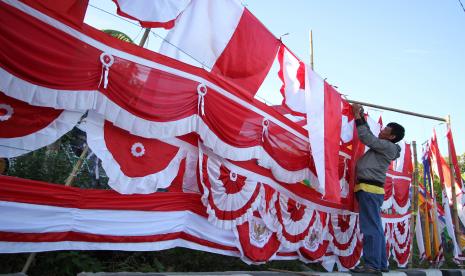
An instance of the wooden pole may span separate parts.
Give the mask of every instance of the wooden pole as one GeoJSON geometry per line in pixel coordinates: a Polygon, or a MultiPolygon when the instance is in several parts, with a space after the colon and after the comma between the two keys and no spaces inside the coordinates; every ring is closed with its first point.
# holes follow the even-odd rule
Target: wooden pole
{"type": "MultiPolygon", "coordinates": [[[[86,144],[78,160],[73,167],[72,171],[65,181],[65,186],[71,186],[75,179],[77,175],[77,174],[82,166],[84,160],[89,150],[89,146],[86,144]]],[[[21,272],[25,274],[26,274],[37,254],[38,253],[34,252],[29,255],[27,260],[21,272]]]]}
{"type": "MultiPolygon", "coordinates": [[[[452,204],[453,204],[451,212],[452,212],[452,218],[454,225],[454,230],[456,238],[459,247],[461,250],[461,246],[460,241],[461,237],[460,232],[461,234],[459,223],[457,207],[456,187],[455,184],[455,173],[453,164],[452,159],[452,146],[449,140],[448,141],[448,151],[449,159],[448,157],[450,172],[451,186],[452,200],[452,204]]],[[[447,127],[449,129],[451,128],[451,124],[450,115],[448,115],[446,119],[447,127]]]]}
{"type": "Polygon", "coordinates": [[[90,147],[86,144],[78,160],[74,166],[72,170],[72,171],[68,177],[65,182],[65,186],[72,186],[72,184],[74,181],[79,171],[88,152],[89,148],[90,147]]]}
{"type": "Polygon", "coordinates": [[[144,34],[143,35],[139,43],[140,48],[141,47],[145,47],[144,46],[147,40],[151,29],[149,28],[145,28],[144,34]]]}
{"type": "Polygon", "coordinates": [[[413,116],[425,118],[440,121],[445,122],[448,120],[447,119],[439,117],[422,114],[408,111],[403,110],[389,107],[378,105],[368,103],[352,100],[346,100],[350,103],[355,103],[380,109],[396,112],[405,114],[413,116]]]}
{"type": "MultiPolygon", "coordinates": [[[[412,141],[413,152],[414,158],[414,168],[412,185],[413,187],[413,191],[411,201],[411,214],[410,229],[410,233],[415,233],[415,224],[416,214],[418,211],[418,187],[419,183],[418,168],[417,149],[416,145],[416,141],[412,141]]],[[[411,253],[409,257],[409,267],[412,268],[413,266],[413,237],[411,240],[411,253]]]]}
{"type": "Polygon", "coordinates": [[[312,30],[310,30],[310,64],[312,71],[314,68],[314,56],[313,43],[313,39],[312,30]]]}

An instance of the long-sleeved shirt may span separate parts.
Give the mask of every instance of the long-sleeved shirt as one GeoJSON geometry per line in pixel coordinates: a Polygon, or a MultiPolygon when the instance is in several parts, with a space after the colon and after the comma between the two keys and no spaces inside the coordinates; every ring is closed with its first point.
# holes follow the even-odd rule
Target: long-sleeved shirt
{"type": "Polygon", "coordinates": [[[391,162],[400,156],[401,147],[400,146],[388,140],[380,139],[373,134],[366,123],[363,119],[358,119],[354,122],[356,123],[358,135],[361,142],[370,148],[357,162],[356,169],[357,183],[363,183],[372,184],[381,187],[384,185],[387,171],[391,162]]]}

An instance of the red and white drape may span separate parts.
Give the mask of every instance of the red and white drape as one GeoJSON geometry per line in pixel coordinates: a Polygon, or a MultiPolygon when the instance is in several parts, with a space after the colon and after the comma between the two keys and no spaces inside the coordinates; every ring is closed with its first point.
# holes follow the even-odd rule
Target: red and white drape
{"type": "Polygon", "coordinates": [[[48,145],[54,142],[74,127],[81,118],[84,112],[78,112],[54,109],[49,107],[34,106],[6,95],[0,91],[0,157],[10,158],[22,155],[48,145]]]}
{"type": "Polygon", "coordinates": [[[401,147],[400,157],[392,163],[388,171],[386,181],[384,187],[385,191],[384,202],[381,209],[387,210],[391,208],[398,214],[404,214],[408,212],[410,208],[410,201],[411,195],[410,191],[412,179],[412,174],[413,170],[411,154],[411,145],[402,141],[398,143],[401,147]]]}
{"type": "MultiPolygon", "coordinates": [[[[124,195],[109,191],[83,190],[0,176],[0,210],[16,216],[0,216],[0,252],[16,252],[70,249],[158,250],[180,246],[241,257],[245,262],[258,263],[275,259],[300,259],[306,261],[319,261],[331,271],[335,264],[342,270],[356,265],[362,253],[358,216],[353,211],[353,189],[355,160],[359,153],[350,107],[333,88],[312,71],[306,70],[306,109],[308,129],[292,121],[273,108],[253,99],[275,56],[279,43],[254,16],[235,1],[226,1],[231,9],[212,17],[204,16],[208,9],[219,9],[217,1],[191,1],[178,18],[169,38],[208,55],[205,59],[211,70],[205,70],[109,37],[86,25],[79,27],[25,3],[12,0],[0,0],[0,85],[6,104],[15,102],[12,115],[8,106],[2,117],[11,120],[26,120],[20,108],[42,114],[26,122],[32,125],[11,139],[47,132],[53,137],[33,147],[50,143],[75,125],[84,112],[89,112],[84,125],[91,149],[100,159],[110,179],[110,187],[124,195]],[[221,18],[223,22],[207,32],[201,22],[212,20],[209,26],[221,18]],[[34,217],[47,217],[36,225],[34,217]],[[194,36],[202,45],[191,44],[194,36]],[[59,120],[64,113],[74,117],[59,120]],[[154,193],[162,187],[167,193],[154,193]],[[214,51],[201,51],[208,46],[214,51]],[[195,36],[202,31],[202,40],[195,36]]],[[[400,254],[405,253],[403,234],[397,240],[400,254]]]]}

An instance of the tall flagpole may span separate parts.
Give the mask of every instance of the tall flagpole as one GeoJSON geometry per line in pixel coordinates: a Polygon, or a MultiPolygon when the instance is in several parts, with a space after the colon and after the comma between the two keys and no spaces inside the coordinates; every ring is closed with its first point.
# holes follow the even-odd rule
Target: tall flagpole
{"type": "Polygon", "coordinates": [[[314,58],[313,41],[313,37],[312,30],[310,30],[310,39],[309,37],[310,41],[310,66],[313,71],[314,69],[314,58]]]}
{"type": "Polygon", "coordinates": [[[145,28],[144,34],[143,35],[139,43],[140,48],[141,47],[145,47],[144,46],[148,38],[149,34],[151,30],[151,28],[145,28]]]}
{"type": "MultiPolygon", "coordinates": [[[[413,181],[412,185],[413,187],[413,191],[411,199],[411,214],[410,229],[410,233],[415,233],[415,222],[416,214],[418,211],[418,187],[419,183],[418,168],[417,149],[416,145],[416,141],[412,141],[413,152],[414,158],[414,164],[413,181]]],[[[409,257],[409,267],[412,268],[413,266],[413,254],[411,253],[409,257]]],[[[411,240],[411,252],[413,252],[413,237],[411,240]]]]}

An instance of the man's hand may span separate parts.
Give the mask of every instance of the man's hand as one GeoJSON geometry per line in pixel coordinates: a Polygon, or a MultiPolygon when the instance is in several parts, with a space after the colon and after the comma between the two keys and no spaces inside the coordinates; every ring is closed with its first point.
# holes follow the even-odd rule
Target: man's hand
{"type": "Polygon", "coordinates": [[[361,115],[362,111],[363,113],[363,108],[360,104],[356,103],[355,103],[353,104],[352,105],[353,114],[355,118],[355,119],[359,119],[362,118],[361,115]]]}

